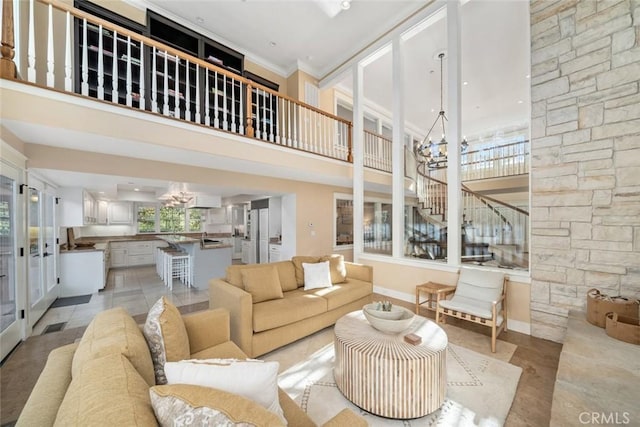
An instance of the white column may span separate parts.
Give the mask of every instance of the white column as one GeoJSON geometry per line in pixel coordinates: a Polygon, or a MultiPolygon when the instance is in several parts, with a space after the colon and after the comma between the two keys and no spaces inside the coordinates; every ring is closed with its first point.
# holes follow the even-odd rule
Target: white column
{"type": "Polygon", "coordinates": [[[393,92],[392,108],[393,112],[392,159],[392,234],[393,238],[392,245],[392,257],[399,258],[404,257],[404,207],[405,203],[404,174],[404,124],[405,120],[404,105],[405,94],[404,75],[404,46],[400,36],[395,36],[392,42],[392,70],[393,92]]]}
{"type": "Polygon", "coordinates": [[[353,230],[354,238],[353,251],[354,261],[357,262],[359,257],[363,251],[363,214],[364,190],[363,138],[364,123],[363,100],[364,96],[363,89],[363,76],[364,66],[357,62],[353,67],[353,133],[352,137],[353,171],[353,230]]]}
{"type": "Polygon", "coordinates": [[[448,93],[447,103],[448,119],[446,133],[448,144],[448,165],[447,169],[448,195],[448,210],[447,221],[448,229],[447,252],[447,264],[456,266],[460,264],[461,248],[461,209],[462,203],[461,198],[460,151],[461,129],[461,60],[459,16],[460,12],[460,1],[447,1],[447,43],[448,57],[446,62],[448,93]]]}

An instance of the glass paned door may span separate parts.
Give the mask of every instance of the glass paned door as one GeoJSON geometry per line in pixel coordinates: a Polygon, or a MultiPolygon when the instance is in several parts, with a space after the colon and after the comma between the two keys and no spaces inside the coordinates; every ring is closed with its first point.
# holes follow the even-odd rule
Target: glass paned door
{"type": "MultiPolygon", "coordinates": [[[[16,215],[17,211],[16,196],[16,183],[14,178],[6,176],[4,170],[0,178],[0,313],[1,317],[0,326],[0,360],[4,358],[20,340],[20,327],[18,319],[18,308],[16,258],[16,215]]],[[[3,164],[3,170],[9,169],[3,164]]]]}
{"type": "Polygon", "coordinates": [[[36,189],[30,188],[28,204],[29,208],[29,227],[28,231],[29,237],[29,300],[32,307],[36,305],[42,298],[44,294],[42,272],[42,258],[43,252],[42,243],[41,210],[41,193],[36,189]]]}
{"type": "Polygon", "coordinates": [[[43,259],[44,265],[44,282],[47,291],[51,291],[57,283],[57,264],[55,220],[56,218],[56,211],[55,196],[43,192],[44,212],[43,219],[44,231],[43,229],[44,243],[43,259]]]}

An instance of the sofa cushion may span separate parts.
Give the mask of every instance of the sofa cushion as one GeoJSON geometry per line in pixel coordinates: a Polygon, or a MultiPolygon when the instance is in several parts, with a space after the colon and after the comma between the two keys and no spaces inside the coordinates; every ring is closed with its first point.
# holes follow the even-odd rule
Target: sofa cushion
{"type": "Polygon", "coordinates": [[[149,397],[149,385],[124,355],[117,353],[112,353],[105,356],[89,360],[82,365],[75,374],[57,414],[54,426],[87,426],[96,425],[141,426],[156,425],[156,421],[149,397]]]}
{"type": "MultiPolygon", "coordinates": [[[[277,268],[280,282],[283,292],[296,289],[298,285],[296,280],[294,266],[290,260],[271,263],[269,263],[277,268]]],[[[242,271],[247,269],[264,267],[264,264],[251,264],[247,265],[231,265],[227,267],[225,280],[229,283],[240,288],[244,288],[242,277],[242,271]]]]}
{"type": "Polygon", "coordinates": [[[190,347],[187,332],[181,315],[177,308],[167,299],[163,296],[153,305],[149,312],[143,329],[144,335],[148,343],[154,367],[156,384],[166,384],[166,378],[164,372],[164,364],[167,362],[189,359],[190,355],[190,347]]]}
{"type": "Polygon", "coordinates": [[[194,385],[180,384],[151,387],[150,394],[152,405],[157,418],[161,426],[189,425],[260,426],[280,426],[284,425],[278,417],[255,402],[239,395],[212,388],[194,385]]]}
{"type": "Polygon", "coordinates": [[[176,362],[168,362],[165,366],[168,384],[190,384],[213,388],[240,395],[257,403],[281,418],[283,424],[287,424],[282,409],[279,404],[277,379],[279,367],[279,363],[274,361],[265,361],[250,359],[241,360],[237,359],[207,359],[201,360],[193,359],[176,362]]]}
{"type": "Polygon", "coordinates": [[[318,256],[295,256],[290,260],[293,264],[295,272],[295,277],[298,287],[304,286],[304,270],[302,264],[305,263],[316,263],[320,261],[322,257],[318,256]]]}
{"type": "Polygon", "coordinates": [[[305,294],[299,291],[286,292],[283,299],[267,301],[253,305],[253,328],[254,332],[259,332],[275,328],[289,324],[323,313],[327,311],[327,301],[323,298],[310,294],[305,294]]]}
{"type": "Polygon", "coordinates": [[[311,263],[304,263],[302,264],[304,272],[304,290],[308,290],[320,288],[332,287],[331,276],[329,269],[329,261],[323,261],[325,262],[311,263]]]}
{"type": "Polygon", "coordinates": [[[328,288],[316,289],[309,291],[303,291],[306,293],[324,298],[327,302],[327,309],[332,310],[355,301],[361,298],[371,295],[373,290],[371,282],[366,282],[355,279],[348,279],[346,282],[334,285],[328,288]]]}
{"type": "Polygon", "coordinates": [[[253,303],[257,303],[274,299],[283,298],[283,293],[279,279],[277,268],[268,264],[258,268],[245,269],[241,271],[244,289],[251,294],[253,303]]]}
{"type": "Polygon", "coordinates": [[[155,384],[154,368],[147,342],[137,324],[125,309],[120,306],[97,314],[88,326],[83,335],[73,358],[72,367],[72,378],[76,377],[80,372],[84,364],[91,360],[111,354],[122,354],[127,357],[134,367],[150,386],[155,384]]]}
{"type": "Polygon", "coordinates": [[[329,269],[330,267],[331,280],[332,284],[342,283],[346,280],[347,276],[346,267],[344,260],[344,256],[340,254],[330,254],[332,255],[322,256],[321,261],[330,261],[329,269]]]}

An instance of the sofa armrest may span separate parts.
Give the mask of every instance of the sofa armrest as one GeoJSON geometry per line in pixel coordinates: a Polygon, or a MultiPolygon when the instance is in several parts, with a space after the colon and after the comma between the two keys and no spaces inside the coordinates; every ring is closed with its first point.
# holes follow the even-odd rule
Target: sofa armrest
{"type": "Polygon", "coordinates": [[[183,315],[183,319],[189,340],[190,348],[190,355],[214,346],[221,344],[230,340],[229,312],[225,309],[219,308],[214,310],[206,310],[194,313],[183,315]]]}
{"type": "Polygon", "coordinates": [[[73,343],[51,350],[44,368],[39,377],[17,421],[16,426],[53,426],[60,406],[65,396],[71,380],[71,368],[73,357],[78,346],[78,343],[73,343]]]}
{"type": "Polygon", "coordinates": [[[347,277],[364,281],[373,283],[373,270],[372,266],[371,266],[349,262],[345,262],[345,265],[347,273],[347,277]]]}
{"type": "Polygon", "coordinates": [[[345,408],[325,423],[324,423],[322,427],[340,427],[344,426],[355,427],[366,427],[370,424],[362,417],[356,414],[348,408],[345,408]]]}
{"type": "Polygon", "coordinates": [[[209,303],[211,309],[222,308],[228,310],[230,317],[230,334],[231,340],[243,350],[249,357],[253,357],[252,347],[253,325],[252,315],[253,313],[253,306],[251,294],[221,279],[213,279],[209,281],[209,303]]]}

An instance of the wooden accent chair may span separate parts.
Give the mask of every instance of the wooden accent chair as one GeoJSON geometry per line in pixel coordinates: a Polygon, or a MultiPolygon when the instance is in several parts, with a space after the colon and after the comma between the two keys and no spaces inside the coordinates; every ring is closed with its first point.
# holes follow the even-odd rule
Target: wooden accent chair
{"type": "Polygon", "coordinates": [[[460,272],[455,292],[450,300],[443,299],[438,302],[436,313],[436,322],[440,322],[441,316],[449,316],[469,321],[490,327],[492,332],[491,337],[491,349],[495,354],[496,338],[502,330],[507,330],[507,317],[506,298],[507,280],[504,273],[463,267],[460,272]]]}

